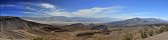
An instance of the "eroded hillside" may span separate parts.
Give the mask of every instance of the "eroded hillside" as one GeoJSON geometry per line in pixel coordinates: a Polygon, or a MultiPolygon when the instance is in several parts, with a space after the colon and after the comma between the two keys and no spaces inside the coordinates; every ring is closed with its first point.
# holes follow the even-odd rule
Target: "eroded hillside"
{"type": "MultiPolygon", "coordinates": [[[[46,31],[48,29],[43,30],[43,29],[48,27],[48,28],[52,27],[56,28],[50,31],[59,31],[57,30],[61,31],[65,31],[61,28],[57,28],[59,27],[44,24],[42,24],[34,22],[28,21],[21,19],[18,17],[5,16],[1,16],[0,19],[0,36],[1,38],[12,39],[14,38],[15,39],[28,38],[26,37],[38,36],[35,34],[40,33],[42,34],[43,32],[44,34],[46,33],[42,31],[46,31]]],[[[49,28],[48,30],[50,30],[49,28]]]]}

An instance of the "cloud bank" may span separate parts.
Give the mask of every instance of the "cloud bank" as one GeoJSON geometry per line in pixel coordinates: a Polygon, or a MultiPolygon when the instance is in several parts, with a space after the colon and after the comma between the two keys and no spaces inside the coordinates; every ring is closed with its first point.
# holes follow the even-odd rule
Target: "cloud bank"
{"type": "Polygon", "coordinates": [[[120,11],[115,9],[120,9],[124,7],[117,6],[113,6],[111,7],[102,7],[104,8],[100,7],[96,7],[85,9],[81,9],[76,11],[70,12],[63,10],[57,9],[54,11],[50,11],[52,12],[47,13],[48,15],[57,16],[62,16],[75,17],[104,17],[109,14],[118,13],[116,12],[120,11]]]}
{"type": "Polygon", "coordinates": [[[48,3],[35,3],[25,2],[21,2],[19,3],[24,5],[11,4],[5,5],[0,5],[0,7],[12,7],[20,9],[22,9],[25,11],[18,11],[18,12],[26,14],[24,15],[27,16],[59,16],[74,17],[92,17],[96,18],[105,17],[114,18],[123,19],[127,19],[136,17],[149,18],[154,18],[152,17],[159,18],[164,18],[166,17],[162,17],[148,16],[143,16],[146,15],[153,14],[149,12],[144,12],[130,13],[123,13],[122,9],[123,9],[127,8],[123,6],[117,6],[103,7],[95,7],[83,9],[81,9],[74,11],[66,11],[66,9],[63,9],[57,8],[57,5],[55,5],[48,3]]]}

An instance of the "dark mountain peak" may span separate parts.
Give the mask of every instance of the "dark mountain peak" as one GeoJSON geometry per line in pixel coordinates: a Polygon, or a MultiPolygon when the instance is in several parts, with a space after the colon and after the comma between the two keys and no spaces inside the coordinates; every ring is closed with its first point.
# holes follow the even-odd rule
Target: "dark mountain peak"
{"type": "Polygon", "coordinates": [[[67,17],[65,16],[52,16],[53,18],[56,17],[67,17]]]}
{"type": "Polygon", "coordinates": [[[138,17],[134,17],[136,18],[131,18],[134,19],[142,19],[138,17]]]}
{"type": "Polygon", "coordinates": [[[0,26],[2,30],[11,30],[24,29],[28,29],[29,28],[24,22],[21,18],[17,17],[9,16],[0,16],[0,22],[1,26],[0,26]]]}
{"type": "Polygon", "coordinates": [[[137,18],[128,19],[123,21],[136,21],[139,22],[137,21],[149,22],[166,22],[164,20],[155,18],[141,18],[135,17],[137,18]]]}
{"type": "MultiPolygon", "coordinates": [[[[36,28],[35,31],[37,28],[38,27],[40,29],[44,27],[55,27],[50,25],[38,23],[30,21],[27,21],[22,19],[18,17],[8,16],[0,16],[0,26],[1,24],[0,28],[3,30],[13,30],[26,29],[32,30],[32,29],[36,28]]],[[[60,29],[61,29],[61,28],[60,27],[60,29]]]]}
{"type": "Polygon", "coordinates": [[[25,35],[28,35],[24,33],[24,32],[32,34],[34,34],[34,30],[35,31],[38,33],[44,33],[40,31],[53,32],[60,32],[64,31],[64,29],[57,27],[59,26],[55,26],[44,24],[38,23],[30,21],[27,21],[22,19],[18,17],[8,16],[0,16],[0,34],[4,34],[2,35],[0,35],[0,37],[4,37],[5,35],[5,39],[7,37],[15,38],[19,39],[17,38],[25,38],[25,35]]]}
{"type": "Polygon", "coordinates": [[[19,17],[9,16],[0,16],[1,21],[3,19],[21,19],[19,17]]]}
{"type": "Polygon", "coordinates": [[[137,17],[135,18],[129,19],[127,20],[134,21],[140,21],[144,19],[137,17]]]}

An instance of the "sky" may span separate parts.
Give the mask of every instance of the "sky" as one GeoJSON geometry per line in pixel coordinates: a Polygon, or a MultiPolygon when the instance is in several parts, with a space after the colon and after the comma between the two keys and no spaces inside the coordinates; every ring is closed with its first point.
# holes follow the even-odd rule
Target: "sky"
{"type": "Polygon", "coordinates": [[[36,16],[40,17],[49,16],[58,16],[75,17],[86,17],[93,18],[91,17],[97,18],[104,17],[113,18],[124,19],[128,19],[137,17],[144,18],[157,18],[161,19],[168,20],[168,0],[1,0],[0,3],[0,16],[30,16],[34,17],[36,16]]]}

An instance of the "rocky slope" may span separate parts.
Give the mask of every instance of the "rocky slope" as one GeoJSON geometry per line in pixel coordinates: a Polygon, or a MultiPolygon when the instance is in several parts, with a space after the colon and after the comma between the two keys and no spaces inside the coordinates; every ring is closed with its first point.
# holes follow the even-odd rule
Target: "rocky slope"
{"type": "Polygon", "coordinates": [[[18,17],[6,16],[0,16],[0,38],[9,38],[7,39],[11,38],[15,38],[19,39],[20,38],[24,38],[30,36],[36,36],[33,34],[36,34],[39,30],[39,33],[43,31],[49,32],[45,30],[53,31],[57,32],[58,31],[64,31],[64,29],[56,27],[57,26],[46,25],[48,24],[42,24],[34,22],[24,20],[18,17]],[[50,30],[50,28],[51,27],[54,29],[50,30]],[[37,32],[34,31],[35,29],[36,31],[37,32]]]}
{"type": "Polygon", "coordinates": [[[168,36],[167,38],[168,34],[168,32],[165,32],[160,34],[147,38],[142,40],[168,40],[168,36]]]}

